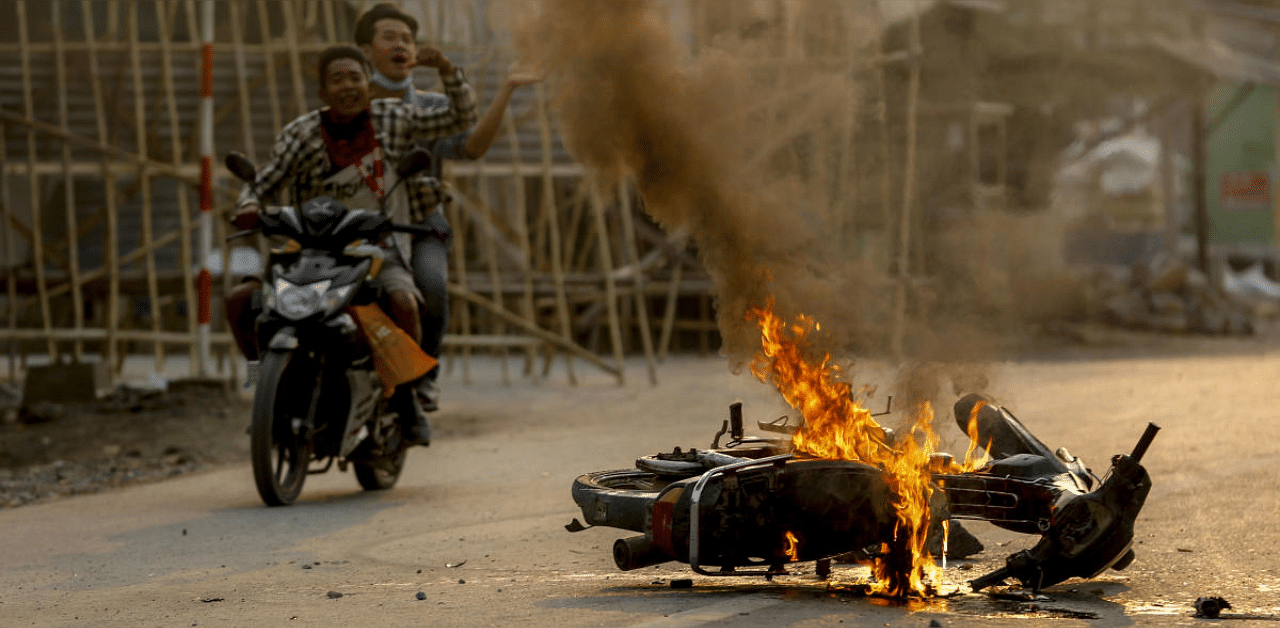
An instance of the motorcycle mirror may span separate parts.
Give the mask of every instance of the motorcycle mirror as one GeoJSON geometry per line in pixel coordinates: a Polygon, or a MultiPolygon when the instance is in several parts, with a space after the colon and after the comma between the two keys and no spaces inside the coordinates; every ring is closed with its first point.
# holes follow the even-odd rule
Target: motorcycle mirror
{"type": "Polygon", "coordinates": [[[253,182],[256,178],[256,168],[252,161],[245,155],[238,151],[232,151],[226,155],[224,162],[227,169],[238,178],[246,182],[253,182]]]}
{"type": "Polygon", "coordinates": [[[430,166],[432,157],[431,153],[420,147],[415,147],[408,152],[399,162],[396,169],[397,174],[400,179],[408,178],[425,170],[430,166]]]}

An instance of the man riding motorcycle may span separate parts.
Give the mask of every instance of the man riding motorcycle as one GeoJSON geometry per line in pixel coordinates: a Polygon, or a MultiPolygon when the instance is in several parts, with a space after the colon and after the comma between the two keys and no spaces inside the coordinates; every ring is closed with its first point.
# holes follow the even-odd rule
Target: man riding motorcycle
{"type": "MultiPolygon", "coordinates": [[[[349,206],[383,210],[400,223],[423,210],[417,206],[434,200],[421,198],[418,186],[395,186],[393,166],[419,141],[449,137],[470,128],[476,120],[474,94],[460,72],[439,55],[425,55],[419,63],[438,69],[449,100],[438,108],[421,108],[391,99],[370,100],[369,86],[370,66],[362,51],[350,46],[332,46],[321,53],[318,66],[320,79],[319,98],[326,106],[295,119],[279,133],[268,160],[257,171],[255,180],[243,187],[233,223],[240,229],[252,228],[263,207],[262,200],[290,189],[294,203],[321,195],[333,197],[349,206]]],[[[378,278],[389,298],[391,318],[417,342],[421,338],[418,303],[421,298],[406,262],[409,253],[407,237],[397,237],[389,252],[390,262],[378,278]]],[[[226,298],[228,320],[239,347],[249,360],[257,359],[258,342],[253,333],[252,295],[262,286],[260,280],[250,279],[230,291],[226,298]]],[[[404,431],[411,442],[424,445],[430,443],[430,430],[425,413],[418,411],[415,423],[404,431]]]]}

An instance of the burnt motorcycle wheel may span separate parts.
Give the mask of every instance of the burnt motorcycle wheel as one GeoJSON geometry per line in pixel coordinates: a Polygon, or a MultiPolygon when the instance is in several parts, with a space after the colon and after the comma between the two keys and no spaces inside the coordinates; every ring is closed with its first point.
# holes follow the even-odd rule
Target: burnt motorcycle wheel
{"type": "Polygon", "coordinates": [[[289,505],[295,501],[305,481],[311,456],[312,444],[307,436],[299,433],[309,406],[307,402],[312,395],[280,394],[282,390],[308,390],[316,384],[313,380],[306,388],[304,369],[293,368],[292,352],[269,351],[263,356],[254,398],[251,429],[251,458],[256,486],[261,498],[267,506],[289,505]]]}
{"type": "Polygon", "coordinates": [[[659,493],[669,482],[656,474],[635,469],[600,471],[585,474],[575,479],[572,489],[572,495],[575,502],[581,509],[589,524],[606,526],[643,532],[647,515],[651,512],[653,504],[659,493]]]}

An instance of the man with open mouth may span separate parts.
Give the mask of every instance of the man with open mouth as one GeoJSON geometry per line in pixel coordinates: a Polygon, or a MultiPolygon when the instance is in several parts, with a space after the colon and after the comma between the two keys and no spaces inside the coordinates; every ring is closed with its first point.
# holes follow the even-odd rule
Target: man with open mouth
{"type": "MultiPolygon", "coordinates": [[[[415,189],[413,193],[425,201],[417,205],[430,210],[412,217],[413,223],[433,229],[435,235],[414,237],[411,256],[414,280],[423,297],[420,309],[422,317],[422,350],[438,359],[448,321],[447,258],[452,233],[442,208],[450,199],[443,183],[441,159],[472,160],[482,157],[493,143],[513,93],[517,87],[538,82],[542,77],[513,64],[493,100],[474,128],[444,139],[428,141],[422,144],[434,157],[431,167],[408,183],[415,189]]],[[[442,76],[453,73],[455,67],[437,48],[417,45],[418,21],[391,3],[380,3],[369,9],[356,22],[354,39],[369,58],[374,68],[370,92],[372,98],[396,98],[425,109],[448,106],[448,96],[439,93],[420,91],[415,88],[412,71],[417,66],[438,67],[442,76]]],[[[425,410],[433,411],[439,407],[438,366],[430,371],[417,390],[419,402],[425,410]]]]}

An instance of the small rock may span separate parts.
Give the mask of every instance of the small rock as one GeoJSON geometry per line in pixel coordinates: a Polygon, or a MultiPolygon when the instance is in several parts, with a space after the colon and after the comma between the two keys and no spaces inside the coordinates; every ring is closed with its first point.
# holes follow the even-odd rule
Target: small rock
{"type": "Polygon", "coordinates": [[[343,593],[336,591],[327,591],[327,597],[331,599],[337,599],[343,597],[343,593]]]}
{"type": "Polygon", "coordinates": [[[466,584],[466,580],[464,579],[459,579],[458,582],[458,584],[466,584]]]}
{"type": "Polygon", "coordinates": [[[427,596],[426,596],[425,592],[421,591],[418,591],[415,596],[417,600],[422,601],[420,600],[425,600],[427,596]]]}
{"type": "Polygon", "coordinates": [[[302,567],[302,569],[311,569],[314,567],[310,564],[303,564],[302,567]]]}
{"type": "Polygon", "coordinates": [[[1196,610],[1195,617],[1214,618],[1218,618],[1222,610],[1233,608],[1223,597],[1201,597],[1196,599],[1194,603],[1196,610]]]}
{"type": "Polygon", "coordinates": [[[936,619],[931,619],[929,625],[930,628],[942,628],[943,624],[936,619]]]}

